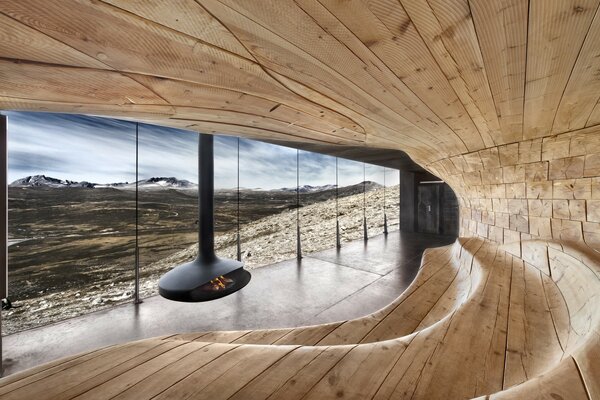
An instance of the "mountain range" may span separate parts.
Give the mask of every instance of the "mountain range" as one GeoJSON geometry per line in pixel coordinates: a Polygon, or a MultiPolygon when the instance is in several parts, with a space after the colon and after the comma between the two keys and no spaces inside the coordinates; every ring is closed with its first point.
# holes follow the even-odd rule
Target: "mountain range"
{"type": "MultiPolygon", "coordinates": [[[[63,180],[43,175],[34,175],[15,180],[9,185],[10,187],[21,188],[29,187],[44,188],[83,188],[90,189],[111,188],[127,190],[135,190],[136,182],[103,183],[105,184],[83,181],[79,182],[68,180],[63,180]]],[[[198,189],[196,184],[187,180],[182,180],[175,177],[154,177],[138,181],[138,188],[141,190],[154,190],[175,189],[179,190],[198,189]]],[[[299,193],[312,193],[336,190],[336,184],[327,184],[319,186],[305,185],[299,187],[299,193]]],[[[368,191],[380,186],[380,185],[374,182],[369,181],[349,186],[357,189],[352,191],[357,193],[363,189],[363,183],[368,191]]],[[[296,187],[286,187],[272,190],[276,191],[291,192],[296,193],[296,187]]],[[[264,191],[261,189],[250,189],[244,188],[243,191],[264,191]]]]}
{"type": "MultiPolygon", "coordinates": [[[[137,183],[133,182],[125,182],[101,184],[84,181],[79,182],[67,180],[63,180],[43,175],[35,175],[22,178],[10,183],[9,187],[35,187],[58,188],[86,188],[90,189],[105,188],[128,189],[135,189],[137,183]]],[[[154,177],[147,179],[138,181],[138,187],[143,190],[162,189],[196,189],[197,185],[187,180],[181,180],[174,177],[154,177]]]]}
{"type": "MultiPolygon", "coordinates": [[[[322,191],[327,190],[331,190],[336,188],[336,184],[328,184],[320,186],[304,185],[299,187],[298,189],[299,193],[308,193],[322,191]]],[[[279,189],[280,191],[291,192],[296,192],[296,187],[286,187],[279,189]]]]}

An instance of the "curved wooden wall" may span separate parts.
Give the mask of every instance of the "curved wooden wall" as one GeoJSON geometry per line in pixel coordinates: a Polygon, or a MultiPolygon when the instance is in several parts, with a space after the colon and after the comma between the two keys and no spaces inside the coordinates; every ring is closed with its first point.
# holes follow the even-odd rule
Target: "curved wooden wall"
{"type": "Polygon", "coordinates": [[[189,334],[145,340],[111,347],[53,362],[0,380],[0,397],[4,399],[188,399],[409,399],[560,399],[587,400],[600,398],[600,315],[597,308],[600,298],[600,256],[586,246],[564,246],[556,242],[534,242],[535,246],[545,249],[546,257],[534,266],[480,238],[456,241],[455,245],[428,251],[416,280],[404,294],[388,307],[362,318],[333,324],[292,329],[189,334]]]}
{"type": "Polygon", "coordinates": [[[462,200],[462,236],[476,235],[510,245],[515,254],[522,252],[518,241],[533,238],[584,241],[594,247],[600,246],[600,78],[600,29],[599,0],[283,0],[271,3],[260,0],[182,0],[174,2],[157,0],[0,0],[0,109],[87,113],[132,118],[211,133],[215,132],[259,138],[405,149],[414,160],[450,183],[462,200]]]}
{"type": "MultiPolygon", "coordinates": [[[[400,391],[410,387],[415,398],[462,398],[495,393],[490,398],[599,398],[598,265],[594,254],[600,247],[600,0],[176,0],[0,0],[0,109],[86,113],[128,118],[207,132],[268,139],[401,149],[454,188],[461,204],[461,235],[490,239],[477,253],[486,260],[467,272],[459,264],[443,263],[434,285],[422,291],[423,301],[441,296],[424,315],[406,299],[362,320],[292,331],[231,333],[231,340],[309,344],[301,347],[215,343],[208,346],[192,340],[167,339],[167,344],[125,346],[184,346],[174,357],[198,350],[198,354],[237,354],[251,361],[233,369],[249,380],[260,376],[272,384],[282,377],[269,368],[289,356],[296,367],[317,360],[323,374],[300,374],[307,380],[280,390],[316,398],[334,397],[351,380],[357,383],[355,397],[373,393],[371,368],[380,371],[382,398],[409,396],[400,391]],[[421,384],[424,371],[432,371],[451,386],[443,395],[435,385],[421,384]],[[457,375],[465,362],[477,366],[477,375],[457,375]],[[410,367],[411,351],[430,355],[410,367]],[[485,286],[491,270],[503,284],[485,286]],[[478,343],[486,337],[488,348],[464,341],[465,334],[478,343]],[[502,318],[509,325],[508,334],[494,326],[502,318]],[[445,342],[453,328],[464,334],[445,342]],[[501,313],[510,298],[509,314],[501,313]],[[493,350],[504,343],[506,353],[493,350]]],[[[213,382],[207,393],[236,387],[213,382]]],[[[470,252],[466,244],[454,258],[462,261],[470,252]]],[[[227,341],[223,335],[207,333],[203,338],[227,341]]]]}

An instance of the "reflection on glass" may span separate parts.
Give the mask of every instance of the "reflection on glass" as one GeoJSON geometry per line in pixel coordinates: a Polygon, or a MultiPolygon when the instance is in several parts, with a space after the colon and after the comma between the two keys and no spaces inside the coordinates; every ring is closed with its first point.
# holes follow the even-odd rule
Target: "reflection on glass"
{"type": "Polygon", "coordinates": [[[375,236],[384,233],[384,193],[385,195],[384,184],[385,179],[384,172],[384,168],[376,165],[369,164],[365,164],[365,168],[366,208],[366,217],[369,237],[375,236]]]}
{"type": "Polygon", "coordinates": [[[242,259],[248,267],[253,268],[296,257],[297,220],[296,201],[297,155],[295,149],[249,140],[240,140],[240,179],[241,209],[240,213],[241,223],[240,233],[242,245],[242,259]]]}
{"type": "Polygon", "coordinates": [[[131,300],[134,286],[133,272],[135,237],[135,196],[128,186],[135,177],[135,124],[128,122],[84,116],[56,114],[8,112],[9,179],[9,297],[15,307],[3,312],[3,334],[8,334],[50,323],[131,300]]]}
{"type": "Polygon", "coordinates": [[[363,238],[364,197],[364,193],[366,186],[364,180],[364,163],[338,158],[338,181],[339,187],[338,191],[339,195],[338,205],[339,209],[339,220],[341,241],[345,242],[363,238]]]}
{"type": "Polygon", "coordinates": [[[335,157],[304,151],[299,151],[299,183],[301,243],[303,252],[307,254],[335,247],[336,242],[336,203],[335,199],[336,193],[336,162],[335,157]]]}
{"type": "Polygon", "coordinates": [[[215,185],[215,195],[214,199],[215,213],[214,217],[215,225],[215,249],[218,256],[237,260],[238,205],[242,206],[238,201],[238,147],[239,139],[235,137],[220,136],[216,136],[214,141],[215,185]]]}
{"type": "Polygon", "coordinates": [[[150,125],[139,124],[139,163],[138,202],[140,282],[140,297],[146,297],[157,294],[158,290],[157,282],[163,274],[176,265],[192,260],[197,255],[197,214],[198,210],[197,197],[198,134],[193,132],[150,125]]]}
{"type": "Polygon", "coordinates": [[[387,218],[388,230],[390,232],[399,230],[399,215],[400,205],[399,201],[400,197],[399,189],[400,177],[400,171],[395,169],[385,168],[385,210],[387,218]]]}

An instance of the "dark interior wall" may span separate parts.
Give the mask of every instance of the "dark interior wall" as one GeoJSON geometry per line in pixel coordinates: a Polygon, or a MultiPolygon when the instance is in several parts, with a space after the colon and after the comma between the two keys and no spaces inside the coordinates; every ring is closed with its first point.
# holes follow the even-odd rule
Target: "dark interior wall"
{"type": "Polygon", "coordinates": [[[416,209],[417,227],[417,231],[424,233],[429,233],[436,234],[440,233],[441,205],[441,192],[443,191],[441,183],[432,183],[420,184],[422,183],[416,185],[417,205],[416,209]]]}
{"type": "Polygon", "coordinates": [[[451,188],[445,183],[429,174],[401,171],[400,176],[400,231],[457,235],[459,226],[459,212],[457,199],[451,188]]]}
{"type": "Polygon", "coordinates": [[[457,197],[448,184],[444,183],[441,187],[442,191],[440,196],[441,204],[440,212],[441,210],[440,223],[440,233],[447,235],[454,235],[458,236],[459,230],[459,210],[457,197]]]}
{"type": "Polygon", "coordinates": [[[400,230],[407,232],[415,232],[417,228],[416,225],[416,175],[414,172],[404,171],[400,171],[400,230]]]}

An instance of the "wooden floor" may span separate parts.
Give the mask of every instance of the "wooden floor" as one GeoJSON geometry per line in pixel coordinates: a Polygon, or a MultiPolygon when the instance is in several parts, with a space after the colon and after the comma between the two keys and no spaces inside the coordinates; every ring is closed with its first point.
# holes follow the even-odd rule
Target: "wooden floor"
{"type": "Polygon", "coordinates": [[[323,325],[290,329],[197,333],[149,339],[106,348],[53,362],[0,380],[0,398],[5,399],[287,399],[466,399],[470,398],[511,399],[599,399],[600,395],[600,264],[598,254],[585,248],[538,241],[525,242],[527,261],[511,255],[492,243],[473,238],[459,240],[453,245],[427,251],[417,278],[399,298],[384,309],[359,319],[323,325]]]}

